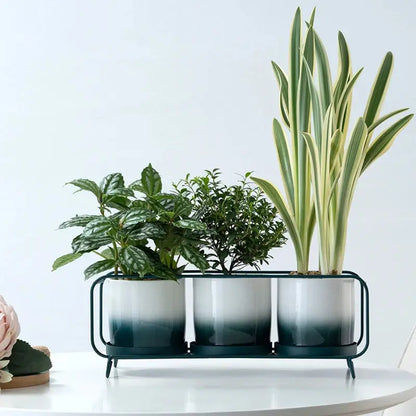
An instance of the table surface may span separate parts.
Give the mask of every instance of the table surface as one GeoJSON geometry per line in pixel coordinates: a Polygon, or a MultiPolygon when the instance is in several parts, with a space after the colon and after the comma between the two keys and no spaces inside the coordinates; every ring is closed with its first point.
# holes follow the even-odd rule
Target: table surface
{"type": "Polygon", "coordinates": [[[49,385],[20,389],[0,391],[0,414],[15,415],[158,415],[225,415],[230,413],[234,416],[250,415],[315,416],[358,415],[392,406],[416,396],[416,376],[398,369],[386,368],[356,361],[357,378],[353,380],[347,373],[346,364],[344,360],[229,359],[214,359],[120,360],[117,369],[113,369],[109,379],[105,378],[106,360],[91,353],[67,353],[52,355],[53,367],[49,385]]]}

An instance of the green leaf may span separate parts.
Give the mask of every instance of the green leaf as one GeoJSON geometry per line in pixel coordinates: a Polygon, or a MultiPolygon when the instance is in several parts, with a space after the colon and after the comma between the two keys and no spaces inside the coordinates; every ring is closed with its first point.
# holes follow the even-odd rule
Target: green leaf
{"type": "Polygon", "coordinates": [[[117,190],[119,190],[124,187],[124,181],[123,177],[121,173],[113,173],[108,175],[101,181],[100,188],[103,194],[111,195],[113,193],[117,190]]]}
{"type": "Polygon", "coordinates": [[[14,376],[20,376],[38,374],[48,371],[53,366],[48,356],[44,353],[31,347],[27,342],[18,339],[13,347],[11,355],[9,359],[8,370],[14,376]]]}
{"type": "Polygon", "coordinates": [[[183,257],[183,258],[203,272],[209,268],[209,264],[204,254],[202,253],[196,248],[190,245],[183,245],[180,249],[180,253],[183,257]]]}
{"type": "Polygon", "coordinates": [[[128,228],[129,227],[139,225],[137,224],[142,223],[153,217],[153,213],[147,210],[140,208],[134,208],[130,210],[129,210],[122,219],[121,222],[122,223],[124,228],[128,228]]]}
{"type": "Polygon", "coordinates": [[[94,237],[87,237],[80,235],[73,239],[72,244],[72,248],[74,253],[83,253],[90,252],[96,250],[105,245],[108,245],[112,243],[112,239],[106,236],[94,237]]]}
{"type": "Polygon", "coordinates": [[[107,259],[105,260],[97,261],[85,269],[84,274],[86,280],[95,275],[111,269],[114,268],[115,264],[115,260],[113,259],[107,259]]]}
{"type": "Polygon", "coordinates": [[[105,196],[104,201],[106,206],[110,208],[112,208],[123,211],[129,208],[130,204],[130,202],[128,198],[123,196],[116,195],[112,195],[110,196],[105,196]]]}
{"type": "Polygon", "coordinates": [[[100,196],[100,190],[97,184],[93,181],[86,179],[84,179],[80,178],[82,179],[77,179],[67,183],[75,186],[79,188],[76,192],[78,192],[82,190],[85,190],[93,193],[99,200],[100,196]]]}
{"type": "Polygon", "coordinates": [[[62,256],[61,256],[55,260],[52,266],[52,271],[54,271],[59,268],[74,261],[79,258],[84,254],[82,253],[70,253],[62,256]]]}
{"type": "Polygon", "coordinates": [[[158,211],[163,211],[170,212],[174,214],[176,195],[172,194],[164,193],[160,193],[153,196],[148,197],[147,200],[154,210],[158,211]]]}
{"type": "Polygon", "coordinates": [[[105,194],[109,196],[128,197],[132,197],[134,196],[134,192],[132,189],[126,188],[118,188],[110,190],[105,194]]]}
{"type": "Polygon", "coordinates": [[[83,236],[85,237],[89,237],[96,236],[101,234],[105,234],[109,231],[110,231],[112,227],[112,223],[111,222],[108,218],[104,217],[100,217],[98,218],[93,220],[88,223],[85,227],[83,231],[83,236]]]}
{"type": "Polygon", "coordinates": [[[128,247],[121,249],[119,253],[119,260],[122,266],[127,269],[130,273],[139,275],[144,276],[151,268],[150,262],[146,254],[140,249],[136,247],[132,246],[128,246],[128,247]]]}
{"type": "Polygon", "coordinates": [[[130,189],[144,193],[144,192],[141,180],[137,180],[135,181],[129,185],[129,187],[130,189]]]}
{"type": "Polygon", "coordinates": [[[410,121],[413,117],[413,113],[409,115],[404,117],[382,132],[371,144],[366,154],[364,162],[362,169],[362,172],[375,160],[387,151],[391,146],[393,142],[396,137],[400,132],[410,121]]]}
{"type": "Polygon", "coordinates": [[[202,222],[190,219],[182,219],[184,220],[179,220],[174,222],[173,225],[177,227],[186,229],[195,230],[206,230],[207,228],[206,224],[202,223],[202,222]]]}
{"type": "Polygon", "coordinates": [[[191,215],[192,209],[192,203],[186,198],[181,196],[177,196],[174,201],[174,206],[173,210],[175,214],[176,217],[187,217],[191,215]]]}
{"type": "Polygon", "coordinates": [[[150,223],[146,223],[141,226],[130,231],[128,233],[129,238],[136,240],[156,239],[160,239],[166,236],[166,233],[163,229],[159,224],[150,223]]]}
{"type": "Polygon", "coordinates": [[[113,260],[114,258],[114,253],[112,248],[107,248],[100,253],[101,255],[102,256],[109,260],[113,260]]]}
{"type": "Polygon", "coordinates": [[[151,274],[156,277],[169,280],[177,280],[178,276],[178,273],[174,270],[171,269],[159,262],[152,266],[152,269],[151,274]]]}
{"type": "Polygon", "coordinates": [[[95,219],[100,218],[100,216],[94,215],[76,215],[76,216],[67,221],[64,222],[57,228],[62,229],[77,226],[85,227],[89,222],[95,219]]]}
{"type": "Polygon", "coordinates": [[[364,115],[364,119],[367,126],[371,126],[378,115],[381,108],[382,103],[386,93],[390,77],[392,72],[393,62],[393,56],[391,52],[388,52],[384,58],[374,83],[371,90],[367,103],[364,115]]]}
{"type": "Polygon", "coordinates": [[[143,190],[146,195],[151,196],[155,195],[161,192],[162,188],[161,178],[158,172],[153,168],[150,163],[141,173],[141,182],[143,190]]]}

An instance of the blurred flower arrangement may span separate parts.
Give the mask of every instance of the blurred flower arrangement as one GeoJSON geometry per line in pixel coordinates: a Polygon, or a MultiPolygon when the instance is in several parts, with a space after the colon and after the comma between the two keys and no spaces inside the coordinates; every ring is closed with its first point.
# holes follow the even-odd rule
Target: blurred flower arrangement
{"type": "Polygon", "coordinates": [[[0,387],[5,383],[9,383],[13,377],[18,376],[32,375],[45,372],[50,369],[52,365],[48,355],[38,347],[33,348],[25,341],[18,339],[20,332],[20,324],[16,313],[13,307],[6,302],[4,298],[0,295],[0,387]]]}
{"type": "Polygon", "coordinates": [[[18,318],[12,306],[7,304],[7,303],[1,295],[0,297],[0,383],[6,383],[12,380],[12,374],[7,369],[9,362],[8,358],[11,356],[13,347],[15,344],[20,333],[20,327],[18,318]]]}

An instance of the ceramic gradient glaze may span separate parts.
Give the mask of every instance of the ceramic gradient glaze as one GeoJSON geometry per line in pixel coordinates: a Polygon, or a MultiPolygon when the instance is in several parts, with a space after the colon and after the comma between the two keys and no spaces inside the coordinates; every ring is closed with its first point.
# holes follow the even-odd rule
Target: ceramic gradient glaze
{"type": "Polygon", "coordinates": [[[205,345],[235,346],[240,345],[264,345],[270,343],[271,311],[271,284],[269,278],[229,278],[221,277],[215,278],[206,277],[195,279],[193,283],[194,293],[194,320],[196,344],[205,345]]]}
{"type": "Polygon", "coordinates": [[[110,340],[112,345],[127,347],[170,347],[184,344],[185,335],[185,285],[183,279],[177,281],[159,280],[115,280],[109,280],[106,290],[110,298],[108,307],[110,340]]]}
{"type": "Polygon", "coordinates": [[[354,279],[343,278],[325,279],[279,278],[278,289],[278,331],[279,343],[283,345],[306,346],[335,346],[352,344],[354,340],[355,295],[354,284],[354,279]]]}

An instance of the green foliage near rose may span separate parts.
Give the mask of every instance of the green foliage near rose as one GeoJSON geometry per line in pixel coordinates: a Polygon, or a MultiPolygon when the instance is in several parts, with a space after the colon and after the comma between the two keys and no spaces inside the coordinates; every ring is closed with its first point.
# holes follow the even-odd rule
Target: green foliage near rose
{"type": "Polygon", "coordinates": [[[277,209],[268,201],[260,188],[252,184],[249,180],[251,173],[246,173],[241,181],[236,185],[228,186],[221,182],[219,169],[205,171],[207,175],[190,178],[189,174],[174,187],[181,196],[191,199],[195,213],[194,217],[206,225],[206,230],[202,230],[200,234],[204,242],[203,247],[208,253],[208,258],[212,269],[220,271],[225,274],[230,274],[247,266],[253,267],[257,269],[271,257],[269,253],[272,248],[281,246],[287,241],[284,236],[285,228],[283,224],[277,217],[277,209]]]}
{"type": "Polygon", "coordinates": [[[175,279],[184,270],[184,265],[180,266],[179,262],[181,258],[203,271],[210,266],[201,250],[200,231],[206,228],[205,224],[191,217],[192,209],[192,202],[182,194],[162,192],[162,182],[159,174],[150,164],[142,171],[140,179],[126,187],[122,173],[113,173],[106,176],[99,185],[90,179],[77,179],[68,183],[78,188],[76,192],[87,191],[93,194],[97,201],[99,214],[89,215],[77,215],[60,225],[59,230],[71,227],[81,227],[83,231],[72,240],[72,252],[64,255],[55,260],[52,270],[55,270],[79,258],[87,253],[93,253],[99,256],[100,260],[90,265],[84,272],[86,279],[103,272],[111,270],[117,275],[121,272],[123,275],[144,277],[150,275],[165,279],[175,279]]]}

